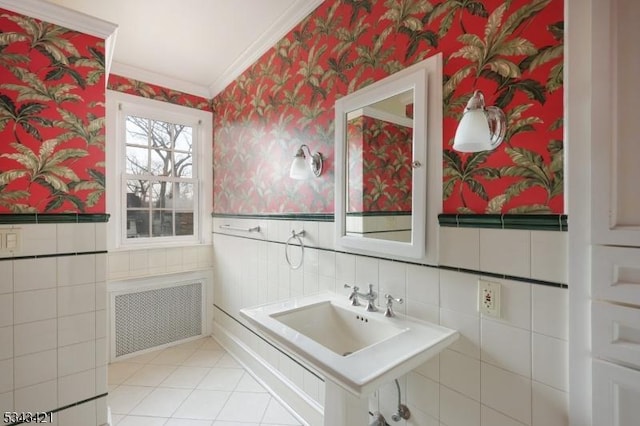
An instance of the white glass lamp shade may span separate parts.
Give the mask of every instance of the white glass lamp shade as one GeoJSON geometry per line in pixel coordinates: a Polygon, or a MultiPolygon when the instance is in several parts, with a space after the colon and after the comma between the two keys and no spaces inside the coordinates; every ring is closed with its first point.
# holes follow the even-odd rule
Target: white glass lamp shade
{"type": "Polygon", "coordinates": [[[310,167],[306,160],[304,156],[300,156],[296,155],[291,165],[290,170],[290,177],[294,179],[300,180],[304,180],[309,178],[311,174],[310,167]]]}
{"type": "Polygon", "coordinates": [[[458,126],[454,140],[453,148],[458,151],[463,152],[478,152],[492,149],[490,143],[490,136],[489,125],[484,110],[478,109],[465,112],[458,126]]]}
{"type": "Polygon", "coordinates": [[[294,157],[290,170],[290,177],[294,179],[302,180],[310,178],[313,174],[316,178],[320,176],[322,172],[323,162],[323,157],[320,152],[312,153],[307,145],[303,143],[297,151],[294,157]],[[305,148],[307,151],[307,156],[303,153],[305,148]],[[309,160],[306,159],[308,155],[309,160]]]}
{"type": "Polygon", "coordinates": [[[504,138],[506,130],[506,118],[503,112],[500,108],[493,106],[485,108],[483,94],[477,90],[469,101],[457,129],[454,139],[453,149],[460,152],[476,152],[492,150],[498,147],[504,138]]]}

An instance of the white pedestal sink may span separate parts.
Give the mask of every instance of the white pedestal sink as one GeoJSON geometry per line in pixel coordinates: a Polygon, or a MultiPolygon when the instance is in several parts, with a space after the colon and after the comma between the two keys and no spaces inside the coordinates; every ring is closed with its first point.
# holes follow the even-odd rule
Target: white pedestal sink
{"type": "Polygon", "coordinates": [[[348,303],[347,295],[325,294],[298,298],[242,309],[241,314],[266,335],[313,366],[324,375],[326,380],[325,391],[325,426],[368,426],[368,396],[385,383],[404,375],[441,351],[458,338],[458,332],[441,326],[401,315],[389,318],[385,317],[382,312],[367,312],[363,306],[352,306],[348,303]]]}

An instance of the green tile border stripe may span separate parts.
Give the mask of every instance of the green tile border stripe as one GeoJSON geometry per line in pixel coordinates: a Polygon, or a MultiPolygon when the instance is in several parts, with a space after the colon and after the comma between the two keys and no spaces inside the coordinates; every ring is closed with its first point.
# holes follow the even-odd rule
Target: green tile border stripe
{"type": "MultiPolygon", "coordinates": [[[[508,214],[504,215],[496,214],[440,214],[438,217],[440,226],[503,229],[568,231],[568,216],[556,214],[508,214]]],[[[336,219],[333,214],[302,213],[278,214],[244,214],[212,213],[212,217],[267,220],[294,220],[328,222],[332,222],[336,219]]]]}
{"type": "Polygon", "coordinates": [[[440,214],[438,217],[440,226],[449,227],[485,228],[496,229],[546,230],[551,231],[568,231],[568,216],[556,214],[509,214],[505,215],[493,214],[482,215],[470,214],[440,214]]]}
{"type": "Polygon", "coordinates": [[[47,214],[27,213],[25,214],[0,214],[0,224],[3,225],[30,224],[44,224],[67,223],[105,223],[109,221],[110,214],[85,214],[73,213],[47,214]]]}
{"type": "Polygon", "coordinates": [[[334,222],[334,214],[304,213],[276,214],[239,214],[217,213],[212,213],[212,217],[246,219],[281,220],[296,220],[307,221],[330,222],[334,222]]]}
{"type": "Polygon", "coordinates": [[[413,212],[409,211],[390,211],[388,212],[347,212],[346,215],[348,217],[377,217],[398,216],[411,216],[413,212]]]}

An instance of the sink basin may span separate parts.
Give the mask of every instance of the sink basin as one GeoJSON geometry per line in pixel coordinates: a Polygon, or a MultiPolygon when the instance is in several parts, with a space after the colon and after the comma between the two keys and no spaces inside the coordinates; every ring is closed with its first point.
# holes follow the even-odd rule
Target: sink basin
{"type": "Polygon", "coordinates": [[[350,356],[362,349],[385,340],[407,330],[383,320],[384,317],[378,318],[372,315],[366,315],[362,312],[355,313],[351,310],[342,307],[327,300],[279,313],[270,316],[276,320],[341,356],[350,356]]]}
{"type": "Polygon", "coordinates": [[[458,338],[458,331],[398,314],[390,318],[384,317],[383,312],[367,312],[363,306],[351,306],[346,295],[324,294],[298,298],[242,309],[241,314],[261,332],[289,350],[323,374],[328,380],[335,383],[355,396],[360,397],[370,394],[383,384],[407,373],[438,353],[458,338]]]}

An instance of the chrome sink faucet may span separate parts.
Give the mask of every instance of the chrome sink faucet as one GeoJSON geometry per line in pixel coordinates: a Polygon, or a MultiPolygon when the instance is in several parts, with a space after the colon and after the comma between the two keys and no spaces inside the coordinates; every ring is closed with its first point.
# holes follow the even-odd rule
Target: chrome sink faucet
{"type": "Polygon", "coordinates": [[[385,294],[386,304],[386,308],[384,316],[387,317],[394,317],[395,315],[394,311],[393,310],[393,303],[394,301],[401,304],[403,303],[403,299],[401,298],[395,298],[391,295],[389,294],[385,294]]]}
{"type": "Polygon", "coordinates": [[[374,303],[377,298],[377,293],[373,289],[373,284],[369,284],[369,289],[368,293],[359,293],[359,287],[354,285],[353,287],[348,285],[349,284],[344,284],[344,288],[351,288],[352,292],[350,293],[349,298],[352,306],[360,306],[359,297],[367,301],[367,305],[366,310],[370,312],[374,312],[378,310],[374,303]]]}

